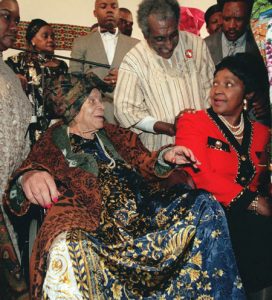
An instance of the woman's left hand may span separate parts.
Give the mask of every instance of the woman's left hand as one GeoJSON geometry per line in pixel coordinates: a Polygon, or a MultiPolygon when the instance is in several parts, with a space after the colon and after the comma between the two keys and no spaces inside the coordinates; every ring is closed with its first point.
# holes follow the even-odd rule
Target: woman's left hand
{"type": "Polygon", "coordinates": [[[194,168],[198,168],[198,165],[202,164],[197,160],[192,151],[188,148],[184,146],[175,146],[164,153],[163,158],[166,162],[179,165],[186,164],[191,164],[194,168]]]}

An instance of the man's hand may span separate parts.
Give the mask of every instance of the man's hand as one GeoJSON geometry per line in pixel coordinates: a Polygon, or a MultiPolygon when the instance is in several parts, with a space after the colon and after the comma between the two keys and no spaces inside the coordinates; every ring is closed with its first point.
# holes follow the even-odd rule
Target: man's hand
{"type": "Polygon", "coordinates": [[[195,114],[196,112],[196,110],[191,108],[187,108],[189,109],[185,109],[179,112],[179,113],[175,118],[174,125],[175,131],[175,133],[177,129],[177,125],[178,119],[184,115],[184,113],[190,113],[195,114]]]}
{"type": "Polygon", "coordinates": [[[154,131],[159,134],[165,134],[171,136],[175,136],[175,132],[174,125],[170,123],[159,121],[157,121],[154,125],[154,131]]]}
{"type": "Polygon", "coordinates": [[[108,84],[114,86],[115,86],[117,81],[118,75],[118,68],[114,68],[110,70],[108,74],[104,77],[104,81],[108,84]]]}
{"type": "Polygon", "coordinates": [[[167,151],[163,154],[163,158],[166,162],[179,165],[185,164],[189,164],[193,166],[194,168],[198,169],[198,167],[201,163],[197,160],[192,151],[188,148],[184,146],[175,146],[167,151]]]}
{"type": "Polygon", "coordinates": [[[268,116],[270,112],[269,102],[269,98],[259,93],[254,96],[254,97],[252,105],[254,114],[257,119],[263,118],[268,116]]]}
{"type": "Polygon", "coordinates": [[[57,202],[60,194],[57,189],[55,182],[53,178],[49,173],[45,171],[40,171],[35,170],[24,173],[22,177],[21,184],[23,190],[25,194],[27,199],[32,203],[41,206],[45,208],[49,208],[52,206],[52,202],[57,202]]]}
{"type": "Polygon", "coordinates": [[[264,105],[257,102],[255,102],[252,104],[253,108],[253,112],[255,116],[257,119],[265,117],[270,110],[269,109],[269,105],[264,106],[264,105]]]}

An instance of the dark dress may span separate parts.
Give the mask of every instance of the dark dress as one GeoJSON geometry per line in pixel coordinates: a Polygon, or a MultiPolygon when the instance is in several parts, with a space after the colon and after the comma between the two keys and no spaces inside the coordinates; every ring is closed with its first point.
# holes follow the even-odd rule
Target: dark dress
{"type": "Polygon", "coordinates": [[[25,52],[21,52],[14,56],[9,57],[6,62],[13,71],[17,74],[21,74],[26,78],[28,83],[26,93],[32,104],[33,109],[32,118],[32,122],[29,129],[31,143],[32,145],[37,141],[41,134],[48,128],[51,119],[55,117],[51,108],[46,106],[46,102],[43,96],[43,91],[45,83],[48,78],[57,77],[68,72],[68,67],[66,63],[62,60],[55,59],[59,66],[53,67],[45,67],[44,64],[50,60],[44,56],[25,52]]]}

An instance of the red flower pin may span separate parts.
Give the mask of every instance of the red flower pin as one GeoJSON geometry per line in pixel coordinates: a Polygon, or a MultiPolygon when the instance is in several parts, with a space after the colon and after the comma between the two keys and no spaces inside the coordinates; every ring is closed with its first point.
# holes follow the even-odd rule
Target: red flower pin
{"type": "Polygon", "coordinates": [[[185,52],[186,59],[187,58],[192,58],[193,56],[193,54],[192,49],[187,49],[185,52]]]}

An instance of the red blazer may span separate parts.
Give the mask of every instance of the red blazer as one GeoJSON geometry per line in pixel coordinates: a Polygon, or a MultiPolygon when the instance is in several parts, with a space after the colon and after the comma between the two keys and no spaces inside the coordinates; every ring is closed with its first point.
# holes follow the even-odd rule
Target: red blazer
{"type": "Polygon", "coordinates": [[[245,115],[245,126],[243,143],[240,146],[227,128],[213,111],[211,108],[206,111],[199,111],[194,114],[185,113],[178,121],[176,139],[176,144],[186,146],[191,149],[201,163],[198,172],[190,167],[186,167],[186,171],[190,173],[194,180],[197,187],[204,189],[212,193],[219,202],[226,206],[239,199],[245,201],[244,206],[248,205],[256,196],[258,178],[261,172],[265,167],[260,167],[260,156],[269,140],[269,132],[268,127],[256,122],[250,122],[245,115]]]}

